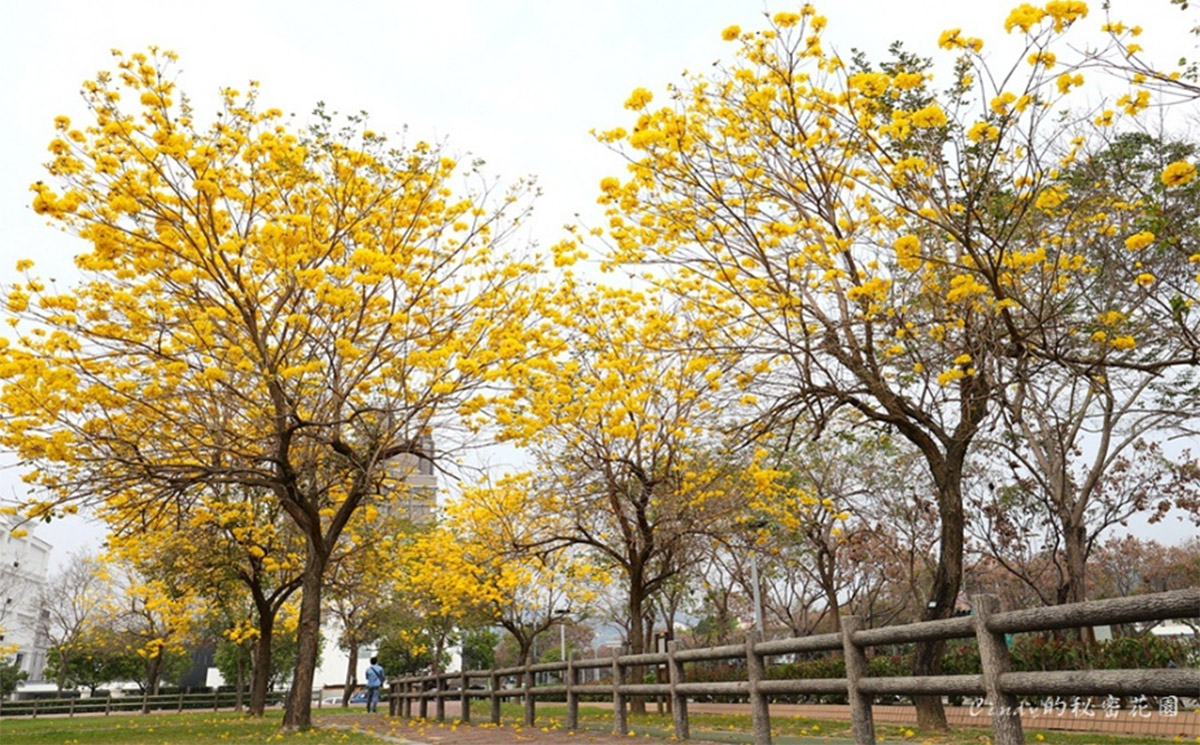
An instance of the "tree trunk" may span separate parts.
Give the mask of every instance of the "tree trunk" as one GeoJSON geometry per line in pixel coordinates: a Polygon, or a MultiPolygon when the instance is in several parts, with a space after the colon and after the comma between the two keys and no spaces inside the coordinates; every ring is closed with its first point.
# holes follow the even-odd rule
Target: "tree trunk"
{"type": "MultiPolygon", "coordinates": [[[[931,590],[929,603],[922,613],[922,620],[934,620],[948,618],[953,614],[962,579],[964,540],[964,517],[961,488],[961,460],[950,457],[939,473],[935,470],[934,475],[939,491],[938,498],[940,525],[938,563],[931,590]]],[[[943,731],[949,729],[940,695],[913,696],[917,715],[917,724],[919,729],[943,731]]],[[[945,646],[945,641],[928,641],[916,643],[914,658],[914,676],[940,675],[942,669],[942,657],[945,646]]]]}
{"type": "MultiPolygon", "coordinates": [[[[1087,530],[1086,525],[1077,525],[1068,522],[1064,527],[1067,570],[1068,578],[1064,601],[1068,603],[1084,602],[1087,598],[1086,575],[1086,554],[1087,530]]],[[[1090,625],[1078,628],[1078,638],[1086,644],[1094,642],[1094,633],[1090,625]]]]}
{"type": "Polygon", "coordinates": [[[273,613],[259,613],[259,636],[254,647],[253,654],[251,684],[251,697],[249,711],[249,716],[260,717],[264,716],[266,701],[271,675],[271,649],[273,641],[273,626],[275,618],[273,613]]]}
{"type": "Polygon", "coordinates": [[[357,685],[356,674],[358,662],[358,644],[353,635],[349,635],[346,640],[348,649],[348,662],[344,685],[344,690],[342,700],[342,704],[343,708],[348,708],[349,702],[357,685]]]}
{"type": "Polygon", "coordinates": [[[284,718],[284,728],[290,730],[307,730],[312,728],[312,692],[318,653],[322,584],[326,561],[312,543],[310,536],[304,576],[301,589],[302,594],[297,633],[298,651],[291,689],[284,718]]]}
{"type": "Polygon", "coordinates": [[[63,690],[64,690],[69,669],[69,656],[63,652],[63,647],[59,648],[59,668],[56,680],[56,697],[61,697],[63,690]]]}
{"type": "Polygon", "coordinates": [[[818,572],[820,579],[820,583],[828,607],[832,615],[833,629],[840,629],[840,603],[837,592],[836,583],[836,562],[832,552],[827,547],[823,547],[817,557],[818,572]]]}
{"type": "Polygon", "coordinates": [[[159,683],[163,662],[163,647],[159,646],[156,651],[153,657],[151,657],[147,668],[147,686],[143,698],[142,714],[149,714],[151,709],[150,697],[158,695],[159,689],[159,683]]]}
{"type": "MultiPolygon", "coordinates": [[[[629,606],[630,620],[629,629],[631,653],[640,654],[646,651],[643,618],[644,599],[642,588],[638,582],[631,582],[629,606]]],[[[645,699],[639,696],[629,698],[629,711],[633,714],[643,715],[647,712],[645,699]]],[[[644,666],[636,666],[630,669],[631,683],[640,684],[645,674],[644,666]]]]}
{"type": "Polygon", "coordinates": [[[243,710],[244,696],[245,674],[245,658],[243,654],[238,654],[237,659],[235,706],[235,711],[240,714],[243,710]]]}

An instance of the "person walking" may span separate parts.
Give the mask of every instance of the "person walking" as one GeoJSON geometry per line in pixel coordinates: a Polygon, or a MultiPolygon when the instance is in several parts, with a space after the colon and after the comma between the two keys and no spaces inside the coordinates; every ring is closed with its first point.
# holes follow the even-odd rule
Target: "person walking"
{"type": "Polygon", "coordinates": [[[381,690],[385,677],[385,672],[383,667],[378,664],[378,657],[371,657],[369,666],[366,671],[367,693],[366,710],[369,712],[377,712],[381,690]]]}

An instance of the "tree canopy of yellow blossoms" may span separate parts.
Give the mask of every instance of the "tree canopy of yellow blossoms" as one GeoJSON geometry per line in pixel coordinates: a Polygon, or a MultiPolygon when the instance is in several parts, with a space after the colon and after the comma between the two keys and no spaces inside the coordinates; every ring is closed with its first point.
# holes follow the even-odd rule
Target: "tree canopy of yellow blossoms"
{"type": "MultiPolygon", "coordinates": [[[[730,27],[720,34],[737,57],[667,87],[665,98],[640,88],[624,103],[633,120],[595,135],[627,159],[627,173],[601,180],[599,202],[607,207],[608,268],[647,272],[709,319],[709,347],[744,350],[769,414],[763,422],[802,418],[821,428],[842,408],[902,436],[923,454],[938,493],[941,553],[927,618],[950,614],[962,580],[962,475],[970,447],[1007,381],[1049,362],[1087,369],[1096,364],[1159,371],[1200,362],[1195,303],[1200,284],[1196,230],[1182,222],[1194,200],[1194,147],[1171,154],[1167,139],[1146,133],[1146,114],[1185,73],[1137,71],[1135,29],[1105,24],[1097,52],[1077,53],[1090,13],[1085,3],[1056,1],[1016,7],[1003,25],[1024,48],[1007,64],[987,55],[985,41],[962,29],[948,29],[935,39],[953,70],[950,80],[934,81],[932,61],[897,45],[885,61],[840,57],[827,40],[827,20],[812,6],[774,15],[761,31],[730,27]],[[1103,163],[1134,155],[1145,161],[1156,146],[1165,157],[1149,178],[1131,179],[1103,163]],[[1123,89],[1095,104],[1089,78],[1093,70],[1121,72],[1123,89]]],[[[936,662],[929,649],[918,649],[917,668],[926,673],[936,662]]]]}
{"type": "MultiPolygon", "coordinates": [[[[688,541],[716,531],[742,507],[761,497],[771,479],[758,462],[745,469],[729,451],[724,429],[753,404],[744,391],[750,371],[737,372],[741,355],[709,345],[714,319],[687,313],[662,293],[586,284],[567,272],[547,306],[559,342],[548,346],[548,353],[515,372],[511,392],[496,403],[500,437],[529,447],[537,468],[521,482],[525,491],[522,534],[512,537],[515,544],[546,555],[573,546],[624,587],[630,618],[642,618],[645,604],[681,569],[688,541]]],[[[640,624],[634,623],[629,642],[637,649],[644,647],[640,624]]]]}
{"type": "MultiPolygon", "coordinates": [[[[27,260],[18,267],[26,279],[4,289],[13,335],[0,341],[0,442],[18,455],[41,494],[26,512],[38,518],[73,500],[103,504],[109,513],[134,515],[172,501],[195,502],[207,488],[253,488],[279,504],[306,540],[301,626],[297,691],[311,685],[322,572],[349,518],[370,501],[389,498],[403,476],[387,466],[400,453],[420,453],[433,428],[457,419],[458,409],[518,358],[533,332],[525,324],[531,301],[522,288],[530,268],[503,252],[502,242],[527,211],[531,184],[520,183],[503,193],[430,143],[394,144],[353,118],[344,127],[319,108],[307,130],[295,130],[277,109],[259,109],[255,83],[245,92],[222,90],[222,111],[212,124],[201,124],[176,83],[175,55],[152,48],[148,54],[116,55],[117,68],[83,84],[91,119],[80,124],[56,118],[47,180],[34,184],[33,209],[81,239],[82,284],[64,289],[40,280],[27,260]]],[[[307,692],[289,710],[290,723],[308,726],[307,692]]]]}

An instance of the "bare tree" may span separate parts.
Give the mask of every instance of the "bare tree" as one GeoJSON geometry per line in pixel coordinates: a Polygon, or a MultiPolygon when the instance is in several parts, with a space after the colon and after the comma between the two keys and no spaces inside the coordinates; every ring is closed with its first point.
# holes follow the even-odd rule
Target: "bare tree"
{"type": "Polygon", "coordinates": [[[68,678],[76,643],[80,640],[88,627],[102,610],[107,591],[104,580],[97,574],[100,566],[96,558],[82,552],[78,552],[71,555],[61,569],[49,577],[39,596],[38,606],[42,611],[42,632],[52,652],[57,658],[56,691],[61,694],[68,678]]]}

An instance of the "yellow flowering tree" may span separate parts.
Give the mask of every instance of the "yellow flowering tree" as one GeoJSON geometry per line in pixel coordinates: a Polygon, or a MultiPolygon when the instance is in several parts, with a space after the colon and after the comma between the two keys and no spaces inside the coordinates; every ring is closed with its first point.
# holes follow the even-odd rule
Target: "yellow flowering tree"
{"type": "MultiPolygon", "coordinates": [[[[820,427],[844,407],[908,440],[923,456],[936,489],[940,552],[925,618],[942,618],[952,613],[963,577],[963,473],[976,439],[1010,373],[1012,360],[1095,356],[1101,352],[1076,343],[1081,328],[1095,321],[1077,302],[1096,270],[1093,240],[1102,227],[1070,219],[1069,187],[1059,177],[1097,145],[1088,135],[1135,119],[1151,105],[1151,91],[1136,83],[1093,123],[1061,116],[1085,83],[1083,60],[1067,65],[1069,39],[1089,11],[1082,2],[1053,0],[1043,6],[1021,5],[1007,18],[1004,29],[1024,47],[1009,66],[985,60],[982,40],[956,28],[942,32],[937,44],[953,56],[955,73],[946,91],[933,88],[929,62],[898,47],[885,63],[838,57],[823,38],[827,21],[810,6],[778,14],[760,32],[729,28],[721,36],[735,45],[737,61],[670,86],[666,106],[655,106],[650,92],[638,88],[625,104],[636,116],[632,125],[598,133],[598,138],[629,158],[629,175],[602,181],[600,201],[608,205],[611,264],[660,264],[665,283],[716,317],[715,336],[733,330],[743,335],[713,342],[752,352],[766,371],[754,380],[775,418],[803,417],[820,427]]],[[[940,701],[919,696],[919,723],[924,727],[945,727],[940,701]]],[[[1196,361],[1193,350],[1126,363],[1161,369],[1196,361]]],[[[941,664],[938,646],[921,643],[916,652],[916,672],[929,675],[941,664]]],[[[1166,177],[1182,182],[1186,169],[1176,167],[1166,177]]],[[[1192,283],[1178,302],[1189,303],[1197,290],[1192,283]]],[[[1146,287],[1154,278],[1134,276],[1133,287],[1146,287]]]]}
{"type": "Polygon", "coordinates": [[[667,299],[655,293],[580,285],[568,274],[548,306],[561,341],[549,355],[516,371],[512,393],[496,405],[501,437],[528,447],[536,464],[528,482],[531,495],[524,512],[532,528],[518,543],[534,552],[552,554],[568,546],[583,550],[603,569],[618,577],[624,591],[630,646],[643,651],[648,643],[643,625],[651,600],[678,571],[688,542],[713,533],[740,507],[759,497],[758,480],[768,484],[774,476],[770,471],[733,469],[732,460],[721,456],[723,426],[739,404],[751,405],[739,390],[738,356],[708,345],[714,319],[679,314],[667,299]]]}
{"type": "Polygon", "coordinates": [[[326,608],[328,616],[336,622],[337,644],[348,656],[342,706],[347,707],[356,687],[360,646],[376,641],[382,632],[387,609],[395,600],[391,588],[394,576],[399,569],[400,545],[406,534],[412,530],[411,523],[390,512],[381,512],[373,506],[368,506],[348,528],[342,547],[332,561],[327,581],[326,608]]]}
{"type": "MultiPolygon", "coordinates": [[[[119,632],[126,649],[140,664],[137,678],[145,696],[157,696],[164,675],[169,672],[178,674],[189,658],[187,647],[195,641],[200,617],[200,599],[189,587],[176,581],[176,577],[160,571],[161,565],[128,558],[119,549],[105,557],[106,570],[113,578],[117,595],[108,598],[103,619],[93,619],[93,628],[115,627],[119,632]]],[[[144,698],[142,713],[150,713],[150,702],[144,698]]]]}
{"type": "Polygon", "coordinates": [[[85,279],[70,290],[45,284],[22,262],[25,279],[6,288],[5,303],[15,332],[0,342],[0,442],[17,454],[42,495],[25,510],[37,518],[69,502],[101,503],[132,518],[219,488],[250,488],[275,502],[305,540],[297,667],[284,726],[308,728],[324,572],[347,523],[368,502],[390,499],[401,476],[386,467],[398,454],[419,453],[434,428],[445,432],[485,382],[522,353],[526,336],[525,268],[499,250],[505,236],[527,209],[525,183],[497,196],[474,169],[464,173],[460,192],[451,187],[458,166],[434,143],[394,144],[354,119],[341,129],[319,108],[309,129],[295,132],[276,109],[259,110],[256,91],[222,90],[222,112],[212,124],[202,124],[176,86],[173,54],[151,50],[150,54],[117,55],[117,68],[83,84],[91,121],[75,128],[64,116],[56,120],[47,181],[35,184],[34,210],[84,241],[76,262],[85,279]]]}
{"type": "Polygon", "coordinates": [[[123,560],[145,568],[207,600],[211,608],[233,611],[220,633],[232,642],[252,647],[249,715],[263,716],[271,675],[272,648],[280,610],[301,586],[304,566],[304,539],[283,513],[281,504],[259,489],[211,488],[198,493],[192,501],[170,505],[185,508],[184,512],[164,509],[150,514],[142,513],[131,524],[128,511],[101,506],[98,513],[111,527],[109,542],[112,552],[123,560]]]}
{"type": "Polygon", "coordinates": [[[1087,558],[1106,530],[1143,510],[1167,511],[1191,455],[1169,458],[1152,445],[1155,439],[1185,431],[1198,414],[1193,391],[1198,381],[1195,364],[1163,364],[1193,357],[1200,339],[1192,309],[1196,288],[1196,262],[1200,260],[1200,186],[1191,175],[1197,147],[1185,141],[1164,140],[1141,131],[1126,130],[1106,139],[1106,147],[1064,170],[1060,177],[1064,198],[1061,208],[1042,216],[1041,232],[1071,238],[1091,270],[1068,295],[1080,325],[1060,337],[1056,359],[1021,357],[1009,361],[1011,384],[1001,391],[999,411],[1004,424],[992,441],[1011,468],[991,468],[990,480],[1008,483],[994,494],[980,496],[985,516],[979,535],[999,562],[1030,585],[1045,604],[1087,600],[1087,558]],[[1034,563],[1055,576],[1045,592],[1031,578],[1030,562],[1022,561],[1033,545],[1048,548],[1048,556],[1039,551],[1034,563]],[[1129,489],[1114,488],[1114,477],[1141,470],[1146,487],[1129,489]]]}
{"type": "Polygon", "coordinates": [[[517,645],[519,660],[528,659],[536,637],[556,624],[565,622],[562,611],[570,611],[575,619],[586,618],[594,604],[597,589],[609,582],[608,574],[580,552],[564,546],[543,551],[532,548],[537,542],[540,513],[530,475],[501,478],[496,484],[483,484],[465,491],[461,497],[447,505],[445,523],[440,527],[454,536],[466,559],[478,569],[477,580],[487,589],[480,593],[485,600],[481,611],[484,617],[508,631],[517,645]]]}
{"type": "Polygon", "coordinates": [[[492,620],[491,608],[506,601],[496,588],[482,580],[487,568],[473,562],[456,534],[439,526],[435,526],[411,536],[401,544],[392,582],[399,607],[396,615],[404,623],[383,630],[398,644],[407,648],[407,656],[411,659],[430,654],[435,672],[441,672],[444,654],[457,630],[474,624],[481,619],[492,620]]]}

